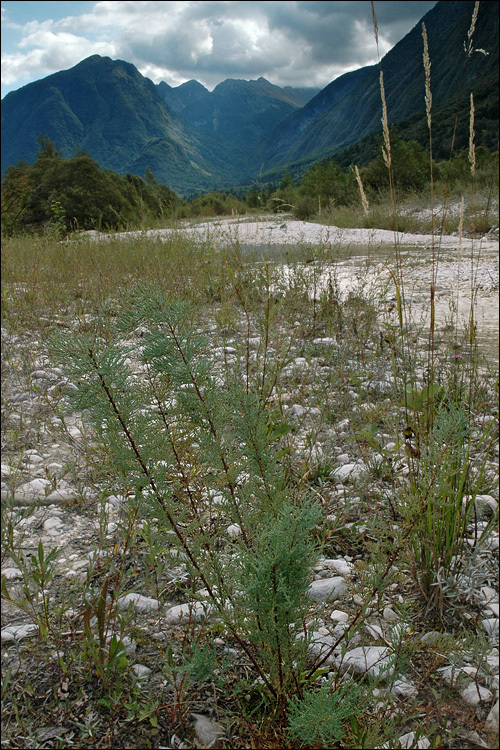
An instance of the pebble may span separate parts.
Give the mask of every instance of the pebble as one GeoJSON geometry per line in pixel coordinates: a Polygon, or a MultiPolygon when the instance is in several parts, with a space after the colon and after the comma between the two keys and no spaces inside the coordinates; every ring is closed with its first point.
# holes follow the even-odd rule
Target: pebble
{"type": "Polygon", "coordinates": [[[321,602],[326,600],[333,601],[341,598],[347,592],[347,586],[344,578],[340,576],[336,576],[336,577],[318,580],[311,583],[308,589],[308,594],[315,602],[321,602]]]}
{"type": "Polygon", "coordinates": [[[390,661],[390,651],[388,647],[382,646],[361,646],[348,651],[342,656],[336,657],[336,664],[342,674],[348,671],[352,671],[355,675],[368,674],[375,677],[382,676],[387,677],[393,673],[393,668],[388,665],[390,661]]]}
{"type": "Polygon", "coordinates": [[[491,709],[488,715],[486,720],[485,725],[486,730],[491,732],[498,733],[499,731],[499,701],[498,699],[491,709]]]}
{"type": "Polygon", "coordinates": [[[1,573],[7,580],[11,580],[22,579],[22,573],[19,568],[13,567],[10,567],[2,569],[1,573]]]}
{"type": "Polygon", "coordinates": [[[488,689],[475,683],[470,683],[466,688],[462,690],[460,694],[464,701],[473,706],[477,705],[481,702],[488,702],[492,700],[493,696],[492,692],[488,689]]]}
{"type": "Polygon", "coordinates": [[[192,604],[183,604],[172,607],[166,611],[165,616],[166,623],[171,624],[177,624],[187,622],[192,619],[199,621],[205,618],[209,613],[211,609],[210,605],[204,604],[200,602],[196,602],[192,604]]]}
{"type": "Polygon", "coordinates": [[[493,618],[489,618],[481,620],[481,624],[489,637],[498,639],[499,633],[499,620],[498,616],[493,618]]]}
{"type": "Polygon", "coordinates": [[[193,713],[192,716],[194,720],[194,729],[198,743],[198,746],[202,748],[214,748],[218,740],[224,735],[224,731],[222,725],[208,716],[201,714],[193,713]]]}
{"type": "Polygon", "coordinates": [[[394,611],[391,607],[388,606],[384,608],[383,613],[383,619],[387,622],[391,622],[389,623],[395,622],[399,620],[399,616],[394,611]]]}
{"type": "Polygon", "coordinates": [[[229,537],[233,539],[237,538],[241,533],[241,527],[237,524],[231,524],[226,530],[229,537]]]}
{"type": "Polygon", "coordinates": [[[334,478],[344,482],[347,478],[353,480],[360,478],[366,471],[366,467],[361,463],[348,463],[336,468],[333,472],[334,478]]]}
{"type": "Polygon", "coordinates": [[[152,672],[151,668],[141,664],[137,663],[132,665],[131,669],[136,676],[138,680],[142,680],[147,678],[152,672]]]}
{"type": "Polygon", "coordinates": [[[38,626],[35,624],[29,623],[31,624],[17,625],[9,626],[1,630],[1,642],[18,641],[28,637],[32,637],[38,633],[38,626]]]}
{"type": "Polygon", "coordinates": [[[150,598],[137,593],[129,593],[118,598],[117,603],[118,608],[122,610],[127,610],[130,606],[132,610],[142,613],[145,613],[155,611],[159,609],[160,605],[159,601],[156,599],[150,598]]]}
{"type": "Polygon", "coordinates": [[[338,622],[346,623],[349,619],[349,615],[345,612],[340,610],[335,610],[331,613],[330,617],[333,621],[338,622]]]}

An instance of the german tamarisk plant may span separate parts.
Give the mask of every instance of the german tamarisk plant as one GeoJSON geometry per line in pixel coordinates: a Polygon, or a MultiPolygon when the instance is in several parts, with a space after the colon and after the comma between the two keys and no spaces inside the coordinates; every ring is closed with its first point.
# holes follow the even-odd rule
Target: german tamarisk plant
{"type": "Polygon", "coordinates": [[[194,328],[195,312],[187,303],[170,301],[158,288],[147,286],[135,289],[115,331],[104,339],[88,334],[59,337],[53,340],[53,353],[75,385],[71,395],[72,407],[87,413],[100,440],[107,446],[114,471],[134,494],[142,513],[156,516],[164,533],[185,559],[198,598],[213,616],[219,618],[251,662],[271,699],[284,711],[289,696],[302,694],[301,675],[305,675],[308,641],[303,636],[312,566],[317,558],[312,531],[320,520],[321,510],[294,478],[283,458],[282,436],[289,430],[279,410],[260,392],[259,377],[251,382],[244,377],[216,375],[210,354],[213,343],[194,328]],[[142,344],[125,347],[119,340],[140,328],[142,344]],[[125,360],[132,356],[140,359],[143,376],[136,378],[125,360]],[[238,538],[230,538],[226,529],[232,524],[238,531],[238,538]]]}

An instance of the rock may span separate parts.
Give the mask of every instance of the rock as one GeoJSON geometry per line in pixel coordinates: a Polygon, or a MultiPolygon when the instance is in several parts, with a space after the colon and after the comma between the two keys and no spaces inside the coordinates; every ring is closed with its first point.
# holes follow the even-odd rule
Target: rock
{"type": "Polygon", "coordinates": [[[485,729],[490,732],[499,733],[499,702],[498,700],[491,709],[487,717],[485,724],[485,729]]]}
{"type": "Polygon", "coordinates": [[[1,571],[1,575],[5,577],[7,580],[11,580],[22,579],[22,572],[18,568],[14,567],[5,568],[1,571]]]}
{"type": "Polygon", "coordinates": [[[118,608],[124,610],[131,606],[131,609],[141,613],[145,613],[158,610],[160,605],[158,600],[135,593],[130,593],[118,598],[117,603],[118,608]]]}
{"type": "Polygon", "coordinates": [[[369,646],[371,647],[360,646],[348,651],[342,656],[336,657],[336,664],[342,674],[348,671],[353,672],[356,676],[367,673],[375,677],[383,673],[387,676],[392,674],[393,668],[388,666],[390,662],[390,649],[384,646],[369,646]]]}
{"type": "Polygon", "coordinates": [[[414,684],[407,680],[403,677],[395,681],[391,689],[391,693],[397,697],[401,698],[405,698],[416,693],[416,689],[414,684]]]}
{"type": "Polygon", "coordinates": [[[20,504],[24,503],[31,504],[38,499],[45,499],[52,484],[48,479],[36,478],[18,487],[15,491],[14,496],[14,500],[20,504]]]}
{"type": "Polygon", "coordinates": [[[388,606],[384,608],[383,613],[383,619],[387,622],[391,622],[389,623],[395,622],[399,620],[399,617],[394,611],[391,607],[388,606]]]}
{"type": "MultiPolygon", "coordinates": [[[[322,633],[318,631],[316,631],[311,634],[311,639],[308,646],[308,655],[316,661],[321,659],[330,651],[337,639],[331,635],[322,633]]],[[[324,662],[327,664],[335,664],[335,653],[333,650],[324,662]]]]}
{"type": "Polygon", "coordinates": [[[356,463],[347,463],[337,468],[333,472],[333,478],[344,482],[347,478],[352,480],[357,479],[365,472],[364,464],[356,463]]]}
{"type": "Polygon", "coordinates": [[[499,602],[489,602],[483,611],[486,614],[492,614],[494,618],[498,619],[500,614],[499,606],[499,602]]]}
{"type": "Polygon", "coordinates": [[[199,714],[191,714],[195,721],[194,729],[198,742],[198,746],[202,748],[214,748],[218,740],[224,735],[224,731],[222,725],[216,721],[205,715],[199,714]]]}
{"type": "Polygon", "coordinates": [[[402,748],[417,748],[421,750],[425,750],[430,747],[430,742],[426,737],[421,737],[415,744],[415,740],[416,736],[415,732],[410,732],[406,734],[399,737],[399,743],[402,748]]]}
{"type": "Polygon", "coordinates": [[[226,530],[229,537],[233,539],[237,538],[241,533],[241,529],[239,525],[237,524],[231,524],[226,530]]]}
{"type": "Polygon", "coordinates": [[[480,519],[493,517],[498,508],[498,503],[493,496],[489,495],[476,495],[474,502],[475,508],[480,519]]]}
{"type": "Polygon", "coordinates": [[[499,634],[499,617],[489,618],[481,620],[481,624],[488,635],[493,638],[498,638],[499,634]]]}
{"type": "Polygon", "coordinates": [[[51,517],[44,521],[44,522],[43,526],[46,531],[48,531],[52,529],[60,529],[63,525],[62,521],[57,517],[51,517]]]}
{"type": "Polygon", "coordinates": [[[47,495],[47,501],[52,503],[71,501],[77,499],[77,492],[75,489],[65,488],[61,488],[53,491],[47,495]]]}
{"type": "Polygon", "coordinates": [[[347,586],[344,578],[337,576],[336,577],[317,580],[312,582],[308,589],[308,594],[314,601],[321,602],[326,600],[330,601],[334,601],[342,597],[347,592],[347,586]]]}
{"type": "Polygon", "coordinates": [[[35,624],[26,624],[24,625],[17,625],[9,626],[1,630],[1,641],[3,642],[16,641],[33,636],[38,632],[38,626],[35,624]]]}
{"type": "Polygon", "coordinates": [[[198,621],[204,619],[209,613],[211,609],[210,605],[199,602],[195,602],[191,604],[183,604],[172,607],[165,613],[165,621],[169,624],[178,624],[182,622],[186,622],[192,619],[198,621]]]}
{"type": "Polygon", "coordinates": [[[341,559],[324,559],[319,563],[318,567],[320,567],[334,570],[338,575],[345,577],[351,576],[354,569],[354,565],[348,562],[344,559],[340,558],[341,559]]]}
{"type": "Polygon", "coordinates": [[[331,613],[330,618],[334,621],[338,622],[342,622],[344,623],[348,621],[349,617],[348,613],[344,612],[340,610],[335,610],[331,613]]]}
{"type": "Polygon", "coordinates": [[[133,665],[132,665],[131,669],[136,676],[138,680],[142,680],[147,678],[151,674],[152,670],[148,667],[144,665],[138,663],[133,665]]]}
{"type": "Polygon", "coordinates": [[[493,695],[491,691],[486,688],[475,683],[470,683],[460,694],[464,701],[473,706],[477,705],[481,702],[487,702],[493,699],[493,695]]]}
{"type": "Polygon", "coordinates": [[[293,404],[287,411],[287,417],[295,417],[299,418],[303,417],[306,413],[306,408],[298,404],[293,404]]]}

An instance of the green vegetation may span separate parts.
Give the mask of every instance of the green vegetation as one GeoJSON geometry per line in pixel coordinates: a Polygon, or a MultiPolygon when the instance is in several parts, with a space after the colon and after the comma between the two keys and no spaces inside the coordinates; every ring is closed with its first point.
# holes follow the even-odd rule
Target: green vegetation
{"type": "Polygon", "coordinates": [[[183,202],[170,189],[156,181],[150,170],[146,170],[146,179],[131,175],[120,176],[108,170],[101,169],[95,161],[83,152],[70,159],[64,159],[48,138],[41,136],[39,140],[39,153],[33,165],[22,163],[7,169],[2,185],[2,225],[4,233],[11,234],[27,231],[42,230],[62,235],[84,229],[115,230],[140,227],[173,218],[183,202]]]}
{"type": "MultiPolygon", "coordinates": [[[[435,295],[439,262],[432,247],[425,268],[417,252],[404,255],[396,242],[371,287],[364,272],[345,291],[340,283],[339,264],[347,249],[289,244],[285,261],[271,245],[258,259],[244,253],[238,243],[193,242],[180,231],[170,236],[78,236],[73,229],[158,225],[178,217],[259,210],[315,212],[368,225],[400,225],[409,200],[470,189],[469,231],[487,228],[491,208],[475,213],[479,197],[490,207],[498,192],[489,153],[475,148],[471,129],[469,150],[440,165],[419,143],[393,139],[385,119],[382,146],[385,153],[360,169],[359,177],[330,160],[314,165],[298,185],[289,171],[275,187],[254,185],[246,198],[217,192],[183,203],[147,173],[145,180],[103,172],[83,153],[65,161],[45,138],[35,165],[9,169],[3,196],[7,227],[2,256],[2,385],[2,440],[9,471],[6,499],[14,496],[26,451],[56,446],[79,493],[58,507],[73,522],[88,521],[73,560],[42,540],[27,553],[24,536],[37,536],[40,507],[2,506],[2,562],[18,567],[20,580],[1,578],[5,609],[36,625],[38,638],[5,649],[2,678],[3,730],[10,747],[194,747],[206,744],[193,734],[192,717],[209,713],[220,724],[214,744],[222,748],[396,748],[401,735],[427,738],[434,747],[467,743],[473,730],[486,745],[485,702],[470,707],[457,683],[445,684],[443,668],[466,665],[478,694],[493,670],[481,588],[497,580],[492,530],[498,521],[498,505],[481,506],[479,498],[498,491],[498,367],[480,354],[475,317],[476,278],[470,273],[470,311],[464,326],[452,304],[447,325],[437,329],[435,295]],[[340,603],[346,625],[331,616],[338,603],[313,601],[310,589],[340,557],[349,571],[340,603]],[[427,323],[412,316],[411,273],[428,275],[427,323]],[[348,664],[353,647],[374,645],[383,653],[373,670],[348,664]],[[156,599],[157,607],[145,614],[120,602],[131,591],[156,599]],[[346,454],[363,470],[340,478],[346,454]],[[145,661],[151,677],[142,681],[133,669],[145,661]],[[168,619],[176,602],[184,604],[182,618],[168,619]],[[40,363],[55,379],[38,380],[40,363]],[[70,213],[82,209],[77,228],[70,213]]],[[[51,491],[60,480],[46,467],[51,491]]],[[[467,265],[478,262],[475,243],[467,265]]]]}

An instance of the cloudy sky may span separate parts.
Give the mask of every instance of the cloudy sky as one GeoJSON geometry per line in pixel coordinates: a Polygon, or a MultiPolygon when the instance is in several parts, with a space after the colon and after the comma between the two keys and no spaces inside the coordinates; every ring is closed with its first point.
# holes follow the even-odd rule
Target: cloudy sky
{"type": "MultiPolygon", "coordinates": [[[[119,0],[52,2],[8,1],[1,2],[2,16],[2,97],[10,91],[57,71],[69,68],[94,53],[130,62],[156,83],[162,80],[174,86],[194,78],[210,89],[226,78],[254,79],[263,76],[278,85],[323,87],[343,73],[377,61],[370,2],[236,0],[168,1],[119,0]]],[[[375,2],[379,31],[379,48],[381,57],[407,33],[436,2],[391,0],[375,2]]]]}

